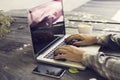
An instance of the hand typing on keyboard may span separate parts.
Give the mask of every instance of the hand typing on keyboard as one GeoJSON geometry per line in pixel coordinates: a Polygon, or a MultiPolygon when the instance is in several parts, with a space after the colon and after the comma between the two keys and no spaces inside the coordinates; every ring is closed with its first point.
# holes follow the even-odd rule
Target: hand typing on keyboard
{"type": "Polygon", "coordinates": [[[74,34],[70,36],[65,39],[65,43],[79,47],[82,46],[87,46],[85,45],[89,46],[87,45],[92,45],[96,43],[97,41],[97,40],[96,36],[92,35],[84,34],[74,34]]]}
{"type": "MultiPolygon", "coordinates": [[[[60,53],[55,53],[54,51],[54,57],[58,56],[59,55],[63,55],[60,53]]],[[[56,59],[59,61],[66,61],[66,59],[62,58],[60,59],[56,59]]]]}
{"type": "Polygon", "coordinates": [[[62,46],[58,48],[54,51],[55,56],[54,57],[55,60],[62,60],[60,59],[65,60],[78,62],[81,62],[82,60],[83,53],[86,52],[84,50],[74,46],[70,45],[65,45],[63,46],[62,46]]]}
{"type": "Polygon", "coordinates": [[[72,45],[76,42],[81,41],[77,39],[73,39],[68,42],[66,42],[66,44],[71,45],[72,45]]]}

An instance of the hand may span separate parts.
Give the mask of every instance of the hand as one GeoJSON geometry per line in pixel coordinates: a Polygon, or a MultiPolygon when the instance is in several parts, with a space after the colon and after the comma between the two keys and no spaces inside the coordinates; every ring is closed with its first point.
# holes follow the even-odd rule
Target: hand
{"type": "Polygon", "coordinates": [[[91,45],[97,43],[97,39],[96,36],[85,34],[75,34],[73,35],[72,35],[66,38],[65,41],[67,43],[68,43],[72,40],[75,39],[79,41],[73,43],[72,45],[76,46],[87,45],[91,45]]]}
{"type": "Polygon", "coordinates": [[[71,45],[67,45],[63,46],[55,50],[54,54],[57,55],[53,58],[57,60],[58,59],[64,59],[77,62],[81,62],[83,57],[83,54],[85,51],[81,49],[71,45]]]}

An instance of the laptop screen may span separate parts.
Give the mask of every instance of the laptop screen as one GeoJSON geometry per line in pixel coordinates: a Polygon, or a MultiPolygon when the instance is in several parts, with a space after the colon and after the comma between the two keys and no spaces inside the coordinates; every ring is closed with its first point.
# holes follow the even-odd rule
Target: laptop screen
{"type": "Polygon", "coordinates": [[[61,38],[65,35],[65,27],[64,22],[63,9],[61,0],[56,0],[42,4],[38,6],[32,7],[34,8],[29,9],[28,16],[29,23],[31,34],[32,40],[34,51],[35,56],[37,56],[48,48],[61,38]]]}

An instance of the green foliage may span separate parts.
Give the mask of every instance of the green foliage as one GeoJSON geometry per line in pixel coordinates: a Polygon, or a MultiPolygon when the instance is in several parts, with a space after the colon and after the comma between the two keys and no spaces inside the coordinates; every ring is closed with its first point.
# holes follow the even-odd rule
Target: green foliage
{"type": "Polygon", "coordinates": [[[4,35],[5,37],[5,33],[6,35],[9,31],[10,32],[9,28],[12,22],[13,21],[11,17],[6,14],[6,13],[1,10],[0,13],[0,37],[1,39],[4,35]]]}

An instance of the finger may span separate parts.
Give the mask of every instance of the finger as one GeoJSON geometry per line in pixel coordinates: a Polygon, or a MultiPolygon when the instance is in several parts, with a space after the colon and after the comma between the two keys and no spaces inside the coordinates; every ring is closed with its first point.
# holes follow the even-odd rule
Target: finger
{"type": "Polygon", "coordinates": [[[65,50],[65,53],[67,53],[71,52],[73,46],[71,45],[65,45],[60,48],[61,49],[65,50]]]}
{"type": "Polygon", "coordinates": [[[73,45],[64,45],[60,47],[55,50],[61,49],[65,49],[68,50],[70,47],[71,46],[73,45]]]}
{"type": "Polygon", "coordinates": [[[73,35],[65,39],[65,43],[69,44],[70,43],[72,42],[72,45],[75,41],[76,42],[84,40],[83,36],[81,35],[75,34],[77,35],[73,35]]]}
{"type": "Polygon", "coordinates": [[[53,58],[57,60],[58,59],[66,59],[65,55],[64,54],[58,55],[53,58]]]}
{"type": "Polygon", "coordinates": [[[84,41],[79,41],[72,44],[75,46],[82,46],[86,45],[86,42],[84,41]]]}
{"type": "Polygon", "coordinates": [[[59,54],[64,54],[64,50],[63,50],[59,48],[60,49],[56,49],[54,52],[54,55],[57,56],[59,54]]]}
{"type": "Polygon", "coordinates": [[[54,53],[56,55],[61,54],[65,54],[69,52],[67,48],[68,47],[62,46],[64,47],[61,47],[55,50],[54,53]]]}
{"type": "Polygon", "coordinates": [[[69,42],[73,39],[79,38],[78,37],[77,38],[78,34],[73,34],[75,35],[72,35],[66,38],[65,41],[67,44],[69,42]]]}

